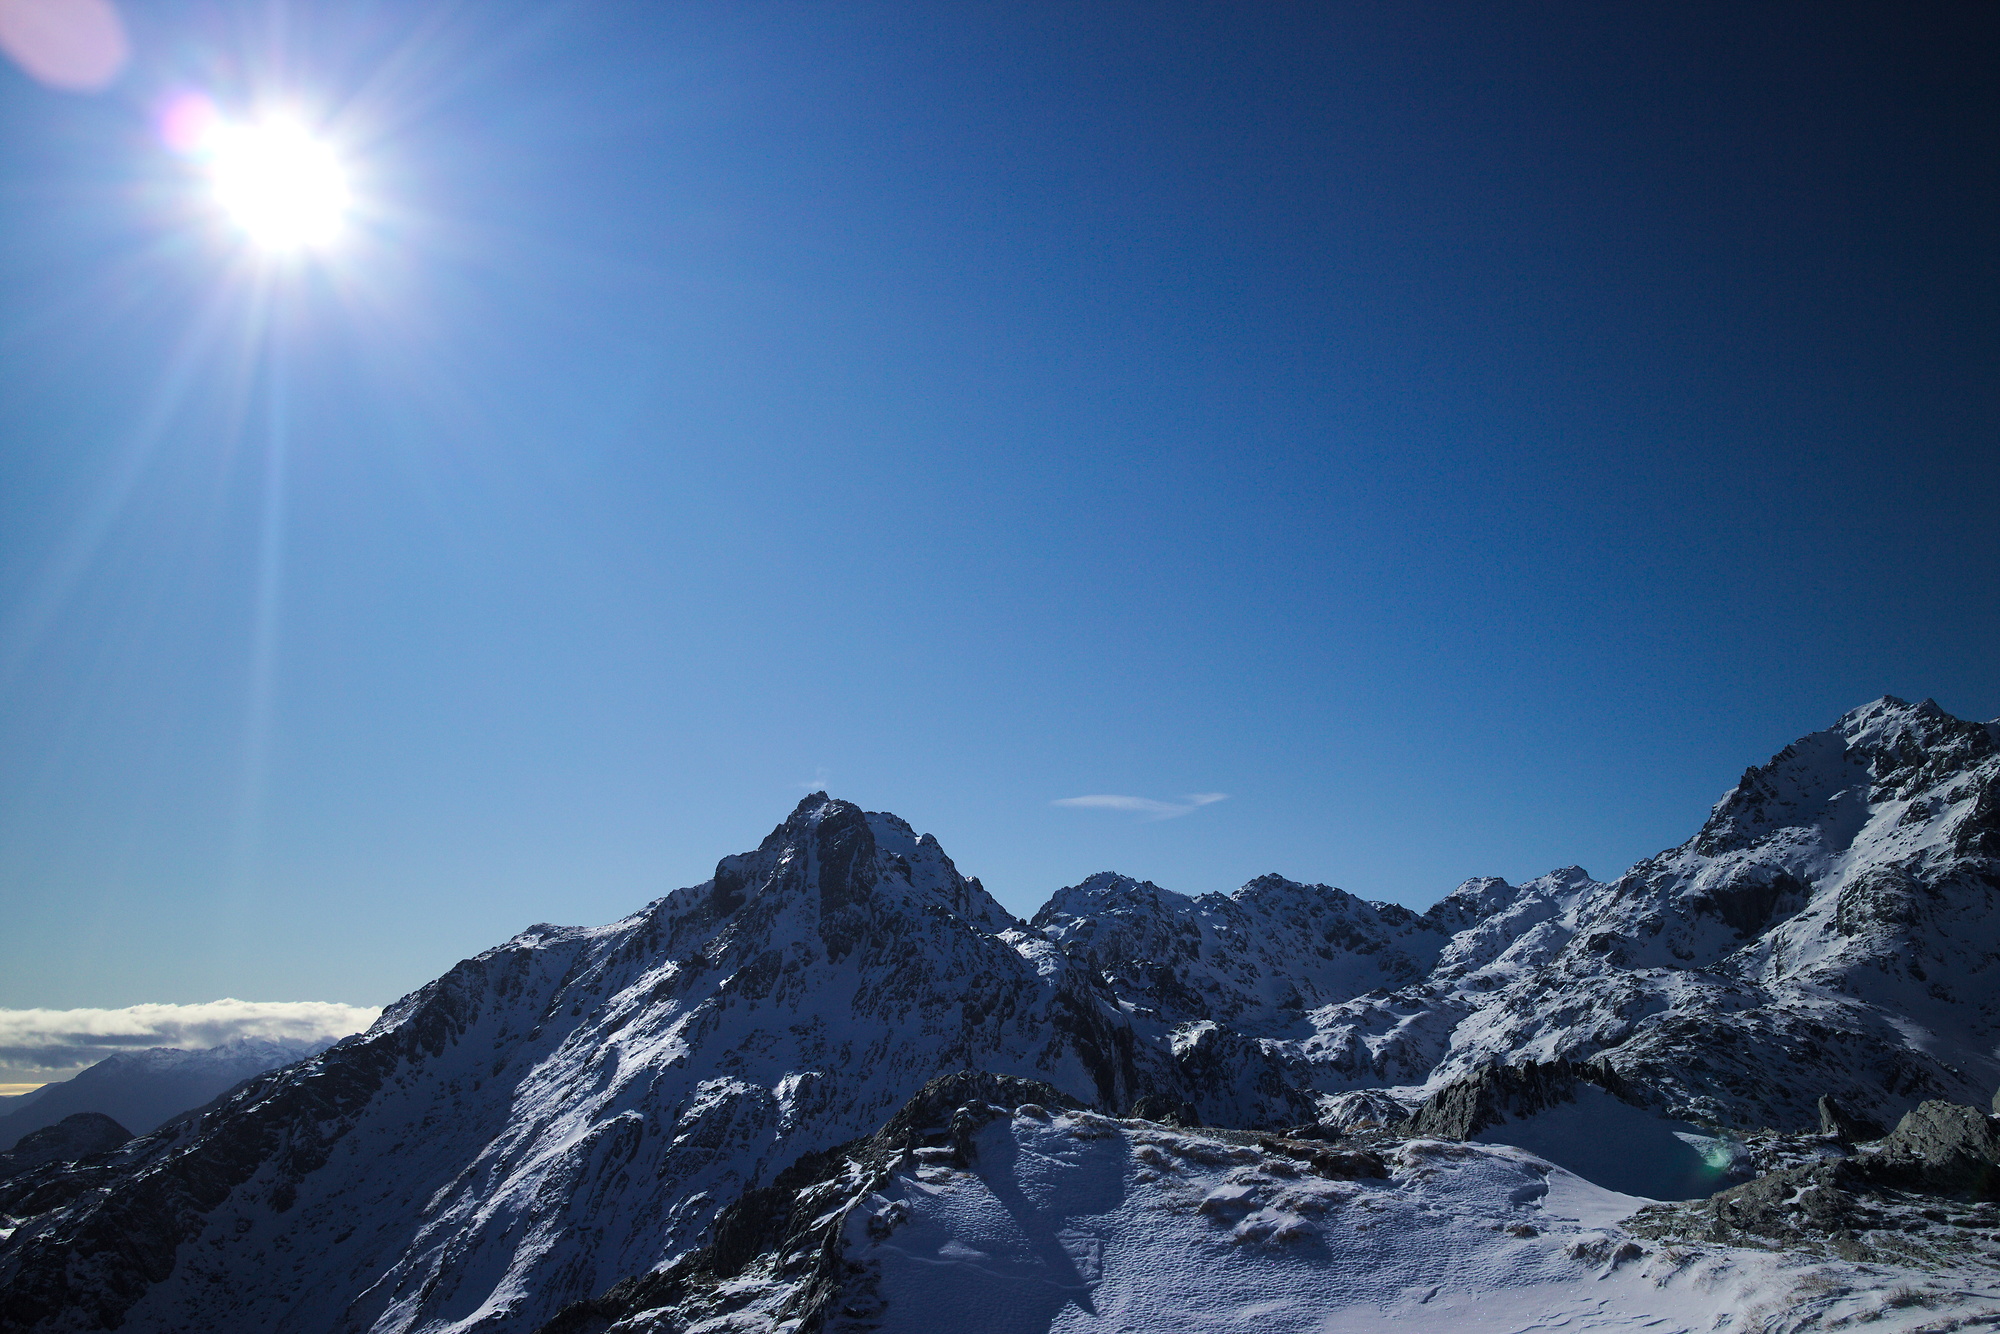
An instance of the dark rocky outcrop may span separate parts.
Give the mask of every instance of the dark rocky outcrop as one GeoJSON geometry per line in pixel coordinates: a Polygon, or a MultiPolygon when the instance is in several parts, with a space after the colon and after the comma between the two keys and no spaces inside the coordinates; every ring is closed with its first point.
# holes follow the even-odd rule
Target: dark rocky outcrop
{"type": "Polygon", "coordinates": [[[93,1112],[80,1112],[69,1115],[59,1122],[25,1134],[11,1150],[0,1154],[0,1180],[8,1179],[46,1163],[75,1161],[114,1150],[131,1139],[133,1134],[109,1116],[93,1112]]]}
{"type": "Polygon", "coordinates": [[[845,1275],[839,1237],[844,1211],[824,1212],[840,1196],[862,1194],[883,1178],[887,1167],[912,1149],[949,1147],[966,1156],[970,1132],[979,1124],[1023,1107],[1082,1109],[1082,1102],[1040,1081],[983,1072],[959,1070],[934,1078],[873,1135],[821,1153],[806,1154],[765,1186],[749,1192],[718,1214],[708,1244],[665,1270],[624,1279],[600,1295],[569,1304],[535,1334],[599,1334],[636,1313],[669,1309],[688,1324],[728,1314],[733,1306],[727,1283],[760,1264],[795,1281],[794,1293],[782,1314],[799,1334],[820,1330],[837,1302],[845,1275]]]}
{"type": "Polygon", "coordinates": [[[1822,1095],[1817,1102],[1821,1133],[1849,1145],[1880,1139],[1884,1133],[1883,1127],[1872,1121],[1852,1115],[1847,1111],[1830,1095],[1822,1095]]]}
{"type": "Polygon", "coordinates": [[[1954,1197],[2000,1200],[2000,1124],[1978,1109],[1948,1102],[1928,1101],[1909,1112],[1880,1144],[1878,1154],[1861,1160],[1882,1184],[1954,1197]]]}
{"type": "Polygon", "coordinates": [[[1528,1117],[1559,1104],[1574,1102],[1579,1084],[1591,1085],[1634,1105],[1644,1106],[1644,1098],[1606,1064],[1560,1060],[1545,1063],[1530,1061],[1517,1065],[1490,1064],[1432,1094],[1401,1128],[1408,1135],[1466,1140],[1508,1120],[1528,1117]]]}
{"type": "Polygon", "coordinates": [[[1650,1206],[1627,1224],[1642,1235],[1737,1244],[1821,1245],[1848,1259],[1872,1258],[1882,1251],[1907,1252],[1911,1236],[1934,1232],[1948,1240],[1955,1229],[1984,1231],[2000,1224],[2000,1119],[1960,1104],[1931,1101],[1909,1112],[1889,1135],[1862,1151],[1783,1168],[1693,1203],[1650,1206]]]}
{"type": "Polygon", "coordinates": [[[1191,1128],[1200,1126],[1202,1122],[1194,1105],[1185,1099],[1169,1094],[1148,1094],[1135,1101],[1129,1110],[1129,1115],[1170,1125],[1191,1128]]]}

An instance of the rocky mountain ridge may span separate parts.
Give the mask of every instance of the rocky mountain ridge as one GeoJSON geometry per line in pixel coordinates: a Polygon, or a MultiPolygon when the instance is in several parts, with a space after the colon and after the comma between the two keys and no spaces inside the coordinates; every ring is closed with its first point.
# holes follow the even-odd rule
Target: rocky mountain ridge
{"type": "MultiPolygon", "coordinates": [[[[370,1031],[245,1085],[218,1103],[71,1170],[42,1169],[0,1229],[0,1329],[524,1331],[632,1276],[664,1271],[712,1242],[722,1212],[812,1156],[873,1133],[936,1075],[956,1070],[1035,1080],[1100,1113],[1250,1127],[1396,1120],[1495,1065],[1592,1071],[1589,1098],[1720,1128],[1811,1124],[1822,1094],[1886,1125],[1923,1099],[1984,1103],[1994,1083],[2000,928],[2000,728],[1884,698],[1750,770],[1691,840],[1605,883],[1570,867],[1521,886],[1471,880],[1423,914],[1272,876],[1197,900],[1114,875],[1091,877],[1023,924],[902,820],[814,794],[752,852],[722,859],[713,877],[601,928],[536,926],[393,1005],[370,1031]]],[[[1575,1105],[1551,1084],[1536,1109],[1575,1105]]]]}
{"type": "Polygon", "coordinates": [[[2000,1076],[2000,724],[1963,722],[1934,705],[1882,698],[1746,772],[1687,843],[1641,862],[1611,884],[1574,883],[1561,895],[1520,895],[1533,911],[1498,910],[1452,944],[1478,967],[1447,966],[1389,996],[1363,996],[1312,1014],[1314,1036],[1284,1051],[1290,1069],[1324,1093],[1327,1114],[1342,1114],[1341,1091],[1398,1084],[1405,1103],[1488,1064],[1557,1059],[1602,1061],[1667,1115],[1728,1127],[1810,1125],[1821,1093],[1886,1124],[1924,1098],[1983,1104],[2000,1076]]]}

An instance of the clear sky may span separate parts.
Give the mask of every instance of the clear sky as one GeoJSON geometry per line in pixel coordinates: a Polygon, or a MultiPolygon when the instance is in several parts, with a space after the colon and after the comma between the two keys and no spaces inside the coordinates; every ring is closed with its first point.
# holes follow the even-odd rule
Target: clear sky
{"type": "Polygon", "coordinates": [[[154,3],[126,5],[131,61],[103,92],[60,91],[0,66],[0,1007],[114,1006],[237,998],[381,1004],[529,923],[609,921],[756,843],[812,787],[906,816],[1017,912],[1102,868],[1204,893],[1271,871],[1421,906],[1475,873],[1522,878],[1574,861],[1603,878],[1689,834],[1745,766],[1883,692],[2000,715],[1996,31],[1992,4],[860,3],[154,3]],[[340,148],[357,202],[343,240],[264,278],[160,135],[160,107],[193,90],[232,115],[280,95],[340,148]],[[1148,810],[1054,804],[1096,794],[1164,803],[1148,810]]]}

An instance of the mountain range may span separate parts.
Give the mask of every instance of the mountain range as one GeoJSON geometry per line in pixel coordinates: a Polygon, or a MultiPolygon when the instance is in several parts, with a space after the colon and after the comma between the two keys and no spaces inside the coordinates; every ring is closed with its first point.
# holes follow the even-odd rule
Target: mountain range
{"type": "MultiPolygon", "coordinates": [[[[880,1135],[941,1074],[1030,1082],[1066,1137],[1195,1159],[1233,1152],[1228,1135],[1288,1133],[1237,1166],[1274,1183],[1315,1140],[1403,1125],[1518,1143],[1599,1113],[1661,1128],[1662,1142],[1724,1145],[1752,1131],[1817,1126],[1820,1098],[1884,1124],[1927,1100],[1985,1105],[2000,1077],[2000,728],[1885,696],[1746,772],[1689,840],[1604,883],[1568,867],[1520,885],[1472,879],[1423,913],[1273,876],[1197,899],[1108,873],[1063,890],[1023,923],[902,819],[813,794],[753,851],[721,859],[712,877],[603,927],[533,926],[392,1005],[369,1031],[270,1074],[107,1154],[30,1174],[0,1196],[0,1330],[532,1331],[566,1311],[575,1328],[610,1328],[587,1304],[716,1251],[748,1202],[832,1188],[828,1154],[880,1135]]],[[[1063,1158],[1023,1112],[1020,1133],[1088,1176],[1109,1161],[1092,1149],[1063,1158]]],[[[1084,1292],[1102,1256],[1083,1241],[1065,1263],[1084,1292]]],[[[1509,1182],[1506,1149],[1457,1160],[1509,1182]]],[[[1012,1154],[968,1124],[956,1153],[1012,1154]]],[[[859,1234],[812,1234],[841,1255],[883,1236],[859,1234]]],[[[1383,1168],[1428,1181],[1431,1166],[1391,1154],[1383,1168]]],[[[869,1171],[918,1170],[907,1147],[869,1171]]],[[[878,1198],[865,1172],[845,1198],[878,1198]]],[[[916,1327],[858,1312],[859,1327],[916,1327]]]]}
{"type": "Polygon", "coordinates": [[[113,1054],[68,1079],[51,1083],[11,1101],[0,1121],[0,1150],[11,1149],[24,1135],[84,1112],[106,1115],[138,1134],[149,1132],[173,1116],[206,1103],[247,1078],[292,1063],[325,1049],[333,1039],[284,1039],[245,1037],[202,1050],[158,1047],[113,1054]]]}

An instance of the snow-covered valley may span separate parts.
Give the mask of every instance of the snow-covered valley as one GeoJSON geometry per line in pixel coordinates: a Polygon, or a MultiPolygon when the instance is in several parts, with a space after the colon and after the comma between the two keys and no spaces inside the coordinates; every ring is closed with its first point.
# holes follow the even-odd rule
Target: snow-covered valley
{"type": "MultiPolygon", "coordinates": [[[[646,1328],[1116,1329],[1633,1328],[1951,1328],[2000,1316],[1980,1177],[1867,1178],[1851,1190],[1966,1196],[1941,1212],[1955,1244],[1939,1249],[1771,1240],[1770,1224],[1651,1237],[1618,1221],[1637,1208],[1855,1152],[1852,1129],[1819,1137],[1822,1098],[1878,1136],[1922,1103],[1989,1107],[2000,1069],[2000,727],[1884,698],[1747,772],[1691,839],[1606,883],[1567,867],[1523,885],[1473,879],[1423,913],[1273,876],[1195,899],[1107,872],[1058,892],[1030,923],[1017,920],[900,818],[813,795],[752,852],[722,859],[713,877],[604,927],[533,927],[396,1003],[374,1027],[109,1153],[0,1182],[0,1330],[426,1331],[646,1328]],[[943,1142],[914,1134],[912,1106],[950,1071],[1013,1079],[941,1110],[943,1142]],[[680,1283],[652,1315],[606,1295],[659,1290],[680,1283]],[[744,1229],[751,1204],[800,1226],[744,1229]],[[811,1257],[787,1259],[792,1235],[814,1237],[811,1257]]],[[[1899,1194],[1869,1217],[1932,1221],[1899,1194]]]]}

